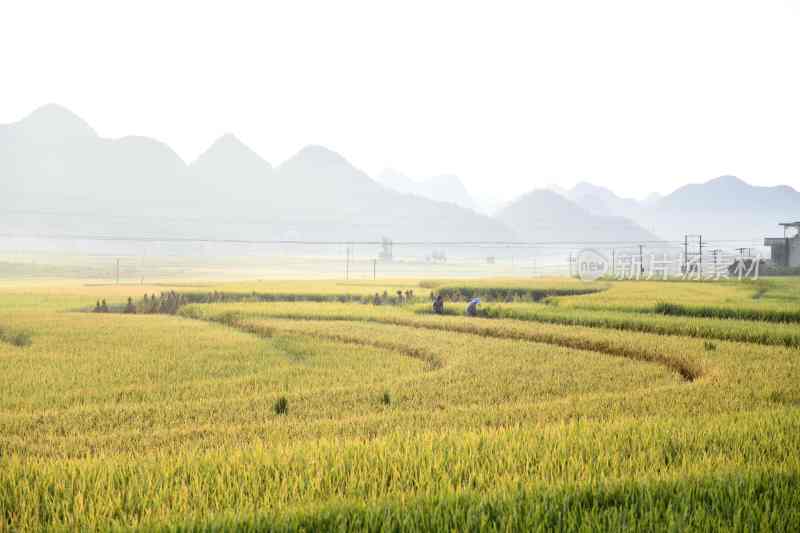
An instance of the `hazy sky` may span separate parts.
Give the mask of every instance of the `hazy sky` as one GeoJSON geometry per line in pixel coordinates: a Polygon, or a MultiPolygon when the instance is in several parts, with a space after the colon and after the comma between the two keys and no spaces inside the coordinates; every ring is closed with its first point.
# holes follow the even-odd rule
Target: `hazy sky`
{"type": "Polygon", "coordinates": [[[681,185],[729,173],[760,185],[785,183],[800,189],[800,1],[662,1],[422,2],[338,1],[235,2],[2,1],[0,9],[0,123],[15,121],[43,103],[58,102],[84,117],[102,136],[148,135],[168,143],[189,162],[219,136],[231,131],[275,165],[310,143],[329,146],[372,175],[388,166],[415,176],[455,172],[475,194],[505,198],[552,183],[568,186],[582,179],[607,186],[622,194],[641,196],[650,191],[668,192],[681,185]]]}

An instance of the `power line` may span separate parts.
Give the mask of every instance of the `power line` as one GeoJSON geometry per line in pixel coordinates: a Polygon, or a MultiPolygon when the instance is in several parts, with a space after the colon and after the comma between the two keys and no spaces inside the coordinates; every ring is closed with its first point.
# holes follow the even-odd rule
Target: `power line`
{"type": "MultiPolygon", "coordinates": [[[[270,245],[323,245],[338,246],[361,245],[383,245],[382,241],[366,240],[362,241],[283,240],[218,239],[197,237],[156,237],[134,236],[84,235],[54,234],[0,234],[4,238],[18,238],[64,240],[80,240],[106,242],[178,243],[243,244],[270,245]]],[[[660,245],[664,246],[683,244],[683,241],[656,240],[646,240],[644,241],[393,241],[393,245],[408,246],[451,246],[492,247],[526,247],[549,246],[580,246],[625,245],[635,247],[641,244],[660,245]]],[[[710,242],[719,243],[727,243],[761,242],[755,239],[718,239],[710,242]]]]}

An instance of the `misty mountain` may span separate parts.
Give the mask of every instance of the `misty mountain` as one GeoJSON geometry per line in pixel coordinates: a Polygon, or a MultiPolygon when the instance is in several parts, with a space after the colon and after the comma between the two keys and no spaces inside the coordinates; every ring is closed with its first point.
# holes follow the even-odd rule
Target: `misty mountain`
{"type": "Polygon", "coordinates": [[[766,236],[782,236],[782,230],[778,226],[779,222],[800,220],[800,192],[788,186],[761,187],[752,185],[734,176],[722,176],[700,184],[691,184],[682,187],[658,201],[652,209],[643,211],[640,218],[664,236],[679,239],[685,234],[701,234],[710,239],[750,239],[758,242],[766,236]]]}
{"type": "Polygon", "coordinates": [[[128,206],[143,214],[151,213],[159,208],[177,208],[187,200],[178,194],[186,187],[186,165],[174,151],[164,144],[146,137],[130,136],[114,140],[101,138],[81,119],[66,109],[55,105],[48,105],[37,110],[20,122],[5,126],[0,149],[0,171],[3,194],[0,207],[22,210],[40,209],[80,211],[87,210],[113,213],[123,206],[128,206]]]}
{"type": "Polygon", "coordinates": [[[447,175],[417,183],[397,173],[383,173],[380,184],[335,152],[320,146],[307,146],[276,168],[232,134],[222,136],[189,165],[166,144],[140,135],[113,139],[100,137],[87,122],[65,108],[53,104],[42,107],[16,123],[0,125],[0,230],[10,233],[43,233],[132,236],[193,237],[264,240],[378,240],[381,236],[412,241],[565,240],[605,241],[681,239],[685,233],[702,234],[708,239],[759,239],[781,233],[778,222],[800,219],[800,193],[788,186],[756,187],[730,175],[683,187],[664,197],[652,196],[642,203],[619,197],[605,188],[582,182],[566,192],[533,191],[503,208],[495,217],[484,216],[466,207],[476,205],[458,178],[447,175]]]}
{"type": "Polygon", "coordinates": [[[569,190],[554,184],[547,186],[547,190],[554,192],[571,201],[586,211],[596,215],[607,216],[611,215],[632,218],[636,218],[643,207],[643,204],[633,199],[623,198],[617,195],[609,189],[586,182],[580,182],[569,190]]]}
{"type": "Polygon", "coordinates": [[[655,241],[657,237],[627,218],[615,216],[602,216],[590,212],[559,194],[550,190],[535,190],[522,196],[496,214],[496,218],[512,228],[523,240],[536,241],[595,241],[599,242],[618,241],[655,241]]]}
{"type": "Polygon", "coordinates": [[[312,145],[305,147],[278,167],[272,192],[277,200],[272,206],[278,210],[304,213],[313,215],[330,214],[355,214],[373,211],[400,195],[394,194],[378,184],[363,172],[357,169],[338,153],[321,146],[312,145]]]}
{"type": "Polygon", "coordinates": [[[249,239],[275,239],[376,240],[385,235],[396,240],[510,240],[514,234],[499,222],[456,205],[395,192],[375,182],[337,153],[320,146],[307,146],[276,169],[233,135],[225,135],[213,143],[199,158],[188,166],[170,147],[154,139],[133,136],[110,140],[97,135],[87,123],[63,107],[48,104],[18,122],[0,127],[0,226],[7,231],[71,233],[131,236],[139,235],[249,239]]]}
{"type": "Polygon", "coordinates": [[[478,211],[483,211],[475,201],[457,176],[448,174],[431,177],[420,181],[414,180],[405,175],[390,169],[386,169],[377,177],[377,181],[389,188],[399,192],[421,196],[436,201],[453,203],[462,207],[478,211]]]}
{"type": "Polygon", "coordinates": [[[701,210],[730,211],[735,210],[752,210],[756,208],[780,211],[797,211],[800,207],[800,193],[789,186],[764,187],[751,185],[736,176],[725,175],[701,184],[692,184],[681,187],[658,202],[659,209],[696,211],[701,210]]]}
{"type": "Polygon", "coordinates": [[[663,199],[663,195],[654,192],[647,195],[640,203],[641,206],[645,208],[650,208],[655,206],[663,199]]]}
{"type": "Polygon", "coordinates": [[[190,165],[187,171],[194,196],[203,203],[213,202],[218,208],[224,208],[226,212],[236,212],[246,206],[250,210],[255,210],[267,195],[270,184],[273,178],[273,170],[272,165],[243,143],[234,134],[226,134],[218,139],[190,165]]]}
{"type": "Polygon", "coordinates": [[[641,206],[636,200],[619,197],[609,189],[591,184],[587,182],[580,182],[566,193],[566,197],[590,213],[598,215],[611,215],[631,217],[637,215],[641,206]]]}
{"type": "Polygon", "coordinates": [[[308,146],[277,168],[276,175],[276,187],[284,205],[279,208],[292,221],[309,220],[325,221],[324,229],[340,228],[339,235],[345,234],[367,239],[369,235],[386,235],[395,239],[436,241],[459,240],[475,241],[490,240],[511,240],[514,233],[497,221],[451,203],[434,201],[416,195],[399,193],[379,184],[338,154],[321,146],[308,146]]]}

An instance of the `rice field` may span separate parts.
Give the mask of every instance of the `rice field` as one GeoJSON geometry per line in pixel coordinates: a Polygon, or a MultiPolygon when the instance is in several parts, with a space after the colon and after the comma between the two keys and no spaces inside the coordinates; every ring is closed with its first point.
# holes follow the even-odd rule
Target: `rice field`
{"type": "Polygon", "coordinates": [[[584,283],[567,279],[500,279],[469,282],[393,280],[387,282],[283,281],[126,286],[58,282],[0,283],[0,530],[333,531],[500,530],[788,531],[800,529],[800,320],[800,279],[778,278],[751,283],[643,282],[584,283]],[[479,317],[464,317],[465,298],[482,297],[479,317]],[[446,295],[445,315],[431,313],[430,294],[446,295]],[[100,300],[107,300],[111,313],[92,312],[100,300]],[[130,297],[137,313],[121,313],[130,297]],[[173,309],[153,304],[173,298],[173,309]]]}

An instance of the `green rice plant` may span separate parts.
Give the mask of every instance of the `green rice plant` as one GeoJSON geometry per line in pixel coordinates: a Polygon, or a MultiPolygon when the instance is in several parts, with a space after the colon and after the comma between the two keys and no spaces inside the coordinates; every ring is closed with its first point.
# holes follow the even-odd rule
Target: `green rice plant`
{"type": "Polygon", "coordinates": [[[608,290],[599,293],[569,298],[556,298],[562,305],[577,309],[597,311],[601,310],[640,313],[657,313],[675,316],[691,316],[699,318],[730,319],[760,321],[779,323],[800,323],[800,312],[796,304],[800,290],[800,278],[772,278],[752,281],[734,282],[655,282],[651,281],[610,283],[608,290]],[[664,302],[665,294],[670,298],[664,302]]]}
{"type": "Polygon", "coordinates": [[[15,331],[10,328],[0,325],[0,341],[18,347],[23,347],[31,345],[32,338],[31,334],[25,331],[15,331]]]}
{"type": "Polygon", "coordinates": [[[605,289],[599,286],[593,287],[547,288],[527,287],[482,287],[460,286],[445,286],[439,288],[438,292],[447,300],[456,301],[467,301],[474,298],[481,298],[487,301],[498,302],[529,301],[537,302],[553,296],[571,296],[597,293],[605,289]]]}
{"type": "Polygon", "coordinates": [[[280,396],[274,404],[273,409],[276,415],[288,415],[288,399],[284,396],[280,396]]]}
{"type": "MultiPolygon", "coordinates": [[[[789,324],[730,319],[720,320],[670,314],[664,315],[648,313],[636,313],[599,309],[591,311],[572,307],[557,307],[534,304],[494,304],[482,306],[479,312],[480,317],[497,319],[501,318],[535,322],[582,326],[667,335],[677,335],[783,346],[794,348],[800,347],[800,332],[794,324],[789,324]]],[[[416,312],[428,314],[430,310],[421,306],[416,312]]],[[[451,308],[445,312],[454,315],[459,314],[459,310],[451,308]]]]}
{"type": "Polygon", "coordinates": [[[685,314],[684,308],[676,304],[665,302],[658,302],[655,307],[655,311],[657,314],[678,316],[685,314]]]}
{"type": "Polygon", "coordinates": [[[655,305],[654,313],[676,316],[686,316],[707,318],[745,320],[760,321],[778,323],[795,323],[800,322],[800,310],[794,309],[757,309],[740,307],[700,306],[671,304],[662,302],[655,305]]]}

